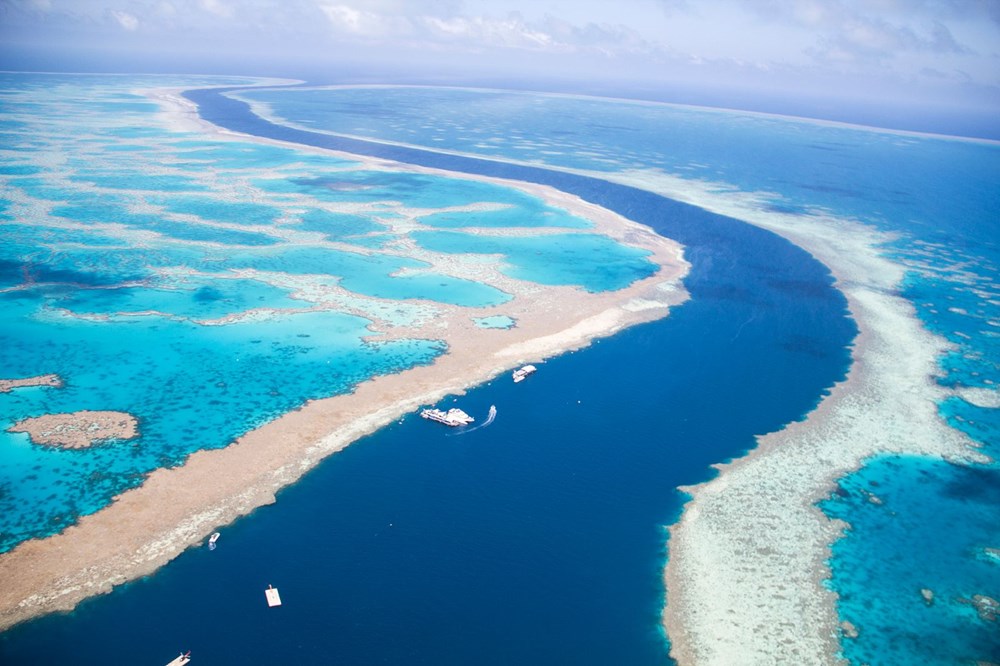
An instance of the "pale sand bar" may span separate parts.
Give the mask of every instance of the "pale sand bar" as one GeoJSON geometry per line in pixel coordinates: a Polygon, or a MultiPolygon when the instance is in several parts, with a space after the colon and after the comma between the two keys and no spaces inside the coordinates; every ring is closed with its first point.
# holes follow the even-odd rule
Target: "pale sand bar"
{"type": "Polygon", "coordinates": [[[861,224],[817,215],[806,217],[762,212],[761,201],[751,195],[720,191],[718,186],[649,173],[628,175],[619,180],[769,229],[802,247],[831,269],[859,328],[848,378],[836,386],[806,420],[759,438],[757,448],[743,458],[722,466],[716,479],[685,490],[694,496],[671,531],[665,578],[667,593],[664,620],[673,656],[682,666],[708,664],[735,666],[742,664],[840,664],[836,596],[822,582],[829,578],[829,545],[839,537],[845,525],[830,520],[814,505],[835,490],[835,481],[878,453],[905,453],[961,460],[982,459],[966,435],[945,425],[935,405],[950,393],[933,382],[939,356],[948,349],[948,342],[923,330],[911,304],[896,294],[904,269],[881,256],[876,246],[890,239],[861,224]]]}
{"type": "Polygon", "coordinates": [[[0,379],[0,393],[6,393],[18,388],[37,387],[41,386],[48,387],[61,387],[63,383],[60,377],[55,374],[48,374],[28,378],[12,379],[0,379]]]}
{"type": "Polygon", "coordinates": [[[8,431],[27,433],[34,443],[49,446],[74,449],[86,448],[103,441],[115,439],[123,440],[132,439],[138,436],[138,423],[136,418],[128,413],[111,411],[93,411],[86,410],[67,414],[51,414],[25,419],[14,424],[8,431]]]}
{"type": "MultiPolygon", "coordinates": [[[[151,573],[222,525],[274,501],[276,491],[295,481],[325,457],[406,414],[488,380],[516,366],[586,346],[594,338],[610,335],[625,327],[667,316],[668,308],[688,298],[679,281],[688,268],[679,245],[613,213],[546,187],[493,180],[524,189],[595,223],[597,232],[652,251],[649,259],[661,267],[658,273],[619,291],[591,294],[579,289],[512,282],[515,299],[498,308],[442,308],[442,314],[416,333],[447,341],[450,350],[431,365],[365,381],[350,394],[314,401],[244,436],[226,448],[193,453],[182,467],[154,471],[141,487],[122,493],[113,504],[53,537],[25,542],[0,558],[0,630],[34,616],[72,608],[84,598],[109,591],[115,585],[151,573]],[[517,326],[508,330],[475,327],[473,318],[501,313],[517,319],[517,326]]],[[[198,123],[189,108],[186,120],[198,123]]],[[[199,122],[199,129],[218,131],[199,122]]]]}

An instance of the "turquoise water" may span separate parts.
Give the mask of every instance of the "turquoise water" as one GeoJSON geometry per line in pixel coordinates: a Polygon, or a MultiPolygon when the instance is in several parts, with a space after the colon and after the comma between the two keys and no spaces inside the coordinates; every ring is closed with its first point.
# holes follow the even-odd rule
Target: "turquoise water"
{"type": "Polygon", "coordinates": [[[413,275],[394,275],[404,269],[418,270],[430,267],[426,262],[390,254],[365,255],[325,248],[292,247],[274,251],[264,251],[251,254],[242,252],[229,255],[227,261],[233,268],[250,268],[293,275],[329,274],[341,277],[339,284],[354,293],[393,300],[423,298],[451,304],[478,307],[500,304],[509,300],[510,296],[494,287],[469,280],[447,276],[428,271],[413,275]]]}
{"type": "MultiPolygon", "coordinates": [[[[492,183],[417,173],[356,170],[344,170],[321,175],[278,180],[272,179],[260,179],[254,182],[261,188],[274,193],[306,193],[319,199],[341,202],[374,203],[401,201],[409,208],[430,209],[427,214],[432,215],[435,209],[456,207],[487,203],[515,206],[522,219],[537,221],[541,217],[551,218],[554,223],[543,226],[567,226],[586,227],[590,224],[544,204],[533,196],[492,183]]],[[[518,216],[511,215],[511,219],[517,220],[518,216]]]]}
{"type": "Polygon", "coordinates": [[[166,211],[198,217],[208,220],[232,224],[247,225],[272,225],[280,214],[280,209],[276,207],[253,203],[249,203],[220,200],[214,197],[174,197],[160,200],[152,199],[153,203],[161,204],[166,211]]]}
{"type": "MultiPolygon", "coordinates": [[[[239,98],[265,102],[276,119],[316,131],[523,162],[612,174],[633,172],[679,176],[720,193],[754,193],[764,210],[808,217],[823,214],[858,221],[898,236],[883,252],[909,269],[900,293],[912,302],[923,325],[953,343],[956,349],[940,359],[938,382],[945,387],[1000,390],[1000,243],[1000,148],[998,144],[902,134],[768,116],[655,104],[501,91],[418,88],[345,88],[325,89],[240,91],[239,98]]],[[[823,505],[826,511],[858,526],[835,545],[830,585],[842,595],[841,614],[863,628],[859,639],[843,642],[844,654],[852,664],[954,663],[973,658],[996,660],[1000,645],[995,623],[977,624],[969,607],[956,601],[959,589],[966,597],[976,591],[998,598],[996,560],[985,563],[976,553],[1000,543],[1000,500],[988,492],[961,501],[931,489],[961,488],[968,483],[995,483],[996,462],[982,467],[964,467],[933,460],[877,461],[841,480],[842,491],[823,505]],[[921,569],[926,587],[943,590],[938,603],[928,609],[914,592],[912,552],[926,552],[928,542],[935,544],[921,569]],[[876,478],[888,496],[921,498],[898,502],[890,515],[855,493],[876,478]],[[886,475],[886,466],[899,465],[901,474],[886,475]],[[932,629],[920,637],[919,628],[929,622],[932,629]]],[[[1000,458],[1000,409],[973,405],[957,394],[938,406],[944,420],[969,435],[994,460],[1000,458]]]]}
{"type": "Polygon", "coordinates": [[[297,227],[302,230],[323,233],[326,238],[332,241],[349,239],[353,242],[357,242],[360,235],[387,231],[387,227],[365,216],[334,212],[318,209],[313,209],[303,214],[298,222],[297,227]]]}
{"type": "MultiPolygon", "coordinates": [[[[140,482],[143,474],[155,468],[178,464],[193,450],[224,446],[238,435],[302,404],[305,400],[345,391],[367,377],[430,361],[443,350],[439,342],[414,340],[371,345],[361,341],[369,332],[366,319],[330,312],[306,313],[222,326],[203,326],[186,319],[162,316],[127,317],[113,316],[105,320],[72,319],[41,303],[42,294],[19,293],[2,298],[5,316],[3,376],[18,377],[54,372],[64,378],[65,387],[13,391],[0,397],[7,424],[28,416],[91,409],[125,411],[139,417],[140,439],[78,451],[59,451],[31,445],[25,435],[3,433],[4,469],[0,500],[4,545],[6,549],[26,538],[56,531],[105,505],[112,495],[140,482]]],[[[222,300],[223,294],[199,291],[158,305],[192,307],[205,298],[222,300]]],[[[224,311],[215,303],[213,311],[188,314],[216,314],[224,311]]],[[[87,299],[86,291],[75,298],[87,299]]]]}
{"type": "MultiPolygon", "coordinates": [[[[495,225],[585,226],[581,221],[524,193],[503,186],[447,176],[375,169],[347,158],[243,140],[223,140],[167,124],[157,107],[133,90],[163,86],[225,85],[247,81],[231,77],[128,77],[2,74],[0,118],[8,137],[0,151],[0,213],[4,221],[4,244],[0,247],[1,379],[57,373],[64,381],[63,388],[24,388],[0,396],[0,553],[26,539],[53,534],[101,507],[156,468],[180,464],[194,450],[223,447],[240,435],[313,399],[347,392],[364,379],[432,362],[447,346],[435,339],[368,340],[373,322],[384,316],[413,321],[417,306],[488,307],[508,302],[509,294],[392,250],[410,231],[391,226],[419,215],[433,217],[463,206],[504,208],[495,225]],[[5,429],[23,418],[82,410],[116,410],[138,417],[140,437],[72,451],[45,448],[5,429]],[[354,315],[336,310],[328,295],[352,301],[354,315]]],[[[636,256],[634,263],[640,273],[648,263],[636,256]]]]}
{"type": "Polygon", "coordinates": [[[591,292],[619,289],[655,273],[656,265],[644,258],[650,253],[643,250],[623,246],[606,237],[587,235],[555,234],[531,238],[495,236],[442,231],[438,232],[417,232],[412,235],[420,246],[438,252],[496,254],[503,256],[499,270],[512,277],[550,285],[578,285],[591,292]]]}
{"type": "Polygon", "coordinates": [[[146,190],[152,192],[175,192],[179,193],[195,191],[209,192],[209,188],[190,177],[173,174],[144,174],[125,171],[97,173],[85,172],[71,178],[72,182],[91,184],[105,189],[130,191],[137,190],[146,190]]]}
{"type": "Polygon", "coordinates": [[[591,222],[544,204],[539,201],[526,200],[522,206],[505,208],[496,210],[483,210],[433,213],[419,218],[422,224],[438,228],[487,227],[547,227],[588,228],[594,226],[591,222]]]}
{"type": "Polygon", "coordinates": [[[841,617],[858,627],[858,639],[843,639],[844,653],[853,663],[866,663],[872,666],[913,663],[940,665],[981,662],[996,658],[1000,651],[1000,632],[995,621],[980,616],[972,602],[976,594],[1000,600],[1000,560],[988,553],[1000,543],[997,507],[1000,502],[1000,471],[995,467],[947,466],[918,457],[878,457],[859,472],[841,481],[839,494],[822,505],[827,514],[850,522],[849,534],[834,545],[834,564],[840,570],[834,579],[841,617]],[[931,601],[926,600],[920,590],[931,590],[931,601]]]}
{"type": "Polygon", "coordinates": [[[216,319],[249,311],[263,305],[277,309],[299,308],[303,303],[290,298],[287,291],[262,282],[235,278],[237,279],[180,279],[173,283],[164,280],[157,288],[143,287],[123,287],[112,289],[75,289],[60,295],[53,295],[49,303],[51,307],[67,310],[77,315],[120,316],[154,311],[172,317],[198,321],[216,319]]]}

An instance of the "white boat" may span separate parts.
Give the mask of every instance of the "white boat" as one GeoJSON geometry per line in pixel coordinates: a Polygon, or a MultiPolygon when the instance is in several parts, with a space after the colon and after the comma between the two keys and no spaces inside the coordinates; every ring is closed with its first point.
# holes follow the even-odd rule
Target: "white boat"
{"type": "Polygon", "coordinates": [[[268,589],[265,590],[265,594],[267,602],[269,607],[281,606],[281,600],[279,594],[278,589],[273,587],[274,586],[269,585],[268,589]]]}
{"type": "Polygon", "coordinates": [[[421,411],[421,417],[453,427],[457,426],[466,425],[473,422],[474,418],[469,415],[462,410],[457,408],[451,408],[447,412],[437,409],[425,409],[421,411]]]}
{"type": "Polygon", "coordinates": [[[190,651],[181,654],[166,665],[167,666],[182,666],[190,662],[191,660],[190,656],[191,652],[190,651]]]}
{"type": "Polygon", "coordinates": [[[516,383],[523,381],[526,377],[538,370],[534,365],[526,365],[512,372],[513,381],[516,383]]]}
{"type": "Polygon", "coordinates": [[[210,536],[208,543],[209,550],[214,550],[216,547],[216,543],[220,536],[220,533],[216,532],[210,536]]]}

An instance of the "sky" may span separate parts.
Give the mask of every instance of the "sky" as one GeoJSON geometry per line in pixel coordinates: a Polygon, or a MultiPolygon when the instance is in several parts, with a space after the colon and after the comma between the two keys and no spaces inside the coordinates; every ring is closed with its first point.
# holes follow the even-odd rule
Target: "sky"
{"type": "Polygon", "coordinates": [[[856,115],[921,113],[929,117],[967,117],[982,125],[997,125],[1000,117],[1000,0],[0,0],[0,68],[73,71],[158,71],[261,74],[334,81],[460,83],[540,88],[766,110],[832,116],[849,106],[856,115]]]}

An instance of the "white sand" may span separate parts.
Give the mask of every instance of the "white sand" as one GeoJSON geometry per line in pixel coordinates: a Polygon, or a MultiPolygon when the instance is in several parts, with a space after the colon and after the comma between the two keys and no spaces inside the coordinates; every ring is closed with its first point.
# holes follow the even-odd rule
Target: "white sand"
{"type": "Polygon", "coordinates": [[[665,577],[668,596],[663,618],[672,646],[671,654],[681,664],[838,664],[839,634],[834,593],[827,589],[829,544],[840,535],[843,525],[830,521],[814,504],[833,491],[836,479],[859,467],[865,459],[880,453],[906,453],[960,459],[981,459],[968,438],[943,423],[935,404],[950,393],[931,380],[937,372],[936,359],[949,348],[946,341],[923,330],[910,303],[895,294],[904,270],[878,254],[878,245],[889,239],[862,224],[817,216],[809,218],[762,212],[758,196],[722,191],[717,186],[655,174],[630,174],[621,181],[770,229],[802,247],[831,269],[861,331],[853,351],[854,361],[847,380],[837,385],[808,419],[758,439],[759,446],[744,458],[722,466],[716,479],[686,490],[694,496],[679,522],[672,528],[665,577]]]}

